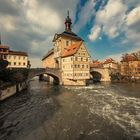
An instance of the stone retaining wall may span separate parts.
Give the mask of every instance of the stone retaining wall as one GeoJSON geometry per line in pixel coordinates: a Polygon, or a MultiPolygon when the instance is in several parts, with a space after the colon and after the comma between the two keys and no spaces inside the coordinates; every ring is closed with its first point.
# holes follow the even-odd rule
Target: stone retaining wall
{"type": "Polygon", "coordinates": [[[25,82],[24,82],[20,83],[20,84],[7,87],[4,89],[0,89],[0,101],[1,101],[15,94],[16,94],[16,93],[21,91],[27,87],[27,83],[25,82]]]}

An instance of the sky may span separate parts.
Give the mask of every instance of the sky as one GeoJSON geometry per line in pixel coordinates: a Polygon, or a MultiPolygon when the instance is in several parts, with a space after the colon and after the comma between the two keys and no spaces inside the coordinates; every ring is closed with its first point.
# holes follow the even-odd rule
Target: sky
{"type": "Polygon", "coordinates": [[[73,22],[72,27],[72,31],[74,32],[84,40],[85,45],[91,56],[91,59],[103,60],[111,57],[116,60],[119,61],[123,53],[129,53],[134,52],[140,50],[140,0],[0,0],[0,31],[2,43],[9,46],[11,50],[21,51],[25,51],[28,53],[31,63],[32,67],[42,67],[41,59],[53,46],[52,40],[55,33],[62,33],[64,30],[64,21],[67,14],[67,10],[71,11],[70,12],[70,16],[73,22]]]}

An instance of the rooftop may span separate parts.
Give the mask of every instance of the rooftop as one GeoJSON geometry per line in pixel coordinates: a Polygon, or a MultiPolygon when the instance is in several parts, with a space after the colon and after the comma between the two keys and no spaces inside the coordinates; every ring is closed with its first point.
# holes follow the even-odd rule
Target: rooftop
{"type": "Polygon", "coordinates": [[[49,50],[45,56],[43,56],[42,60],[43,60],[49,56],[54,53],[54,49],[52,48],[50,51],[49,50]]]}
{"type": "Polygon", "coordinates": [[[78,42],[69,46],[64,52],[63,51],[62,57],[65,57],[70,56],[75,54],[81,45],[82,43],[82,41],[78,42]]]}
{"type": "Polygon", "coordinates": [[[9,54],[12,55],[19,55],[23,56],[27,56],[29,55],[25,52],[17,51],[11,51],[10,49],[9,54]]]}
{"type": "Polygon", "coordinates": [[[54,41],[60,37],[63,36],[63,37],[72,38],[79,41],[83,41],[81,38],[71,31],[65,31],[60,34],[55,34],[57,35],[56,39],[54,36],[53,42],[54,41]]]}
{"type": "Polygon", "coordinates": [[[103,64],[114,63],[115,63],[115,60],[111,59],[113,58],[109,58],[105,60],[103,64]]]}
{"type": "Polygon", "coordinates": [[[1,45],[0,43],[0,48],[5,49],[9,49],[9,47],[5,45],[1,45]]]}

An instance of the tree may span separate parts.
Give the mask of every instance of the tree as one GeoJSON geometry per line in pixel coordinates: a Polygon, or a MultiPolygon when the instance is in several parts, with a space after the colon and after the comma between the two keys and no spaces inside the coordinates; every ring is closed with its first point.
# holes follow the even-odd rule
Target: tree
{"type": "Polygon", "coordinates": [[[8,65],[8,61],[1,58],[0,59],[0,70],[1,70],[5,69],[8,65]]]}

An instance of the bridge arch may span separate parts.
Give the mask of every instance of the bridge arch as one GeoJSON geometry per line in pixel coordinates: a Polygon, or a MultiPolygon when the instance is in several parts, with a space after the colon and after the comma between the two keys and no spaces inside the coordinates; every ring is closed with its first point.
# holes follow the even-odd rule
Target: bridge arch
{"type": "Polygon", "coordinates": [[[92,80],[96,82],[97,82],[101,81],[102,75],[101,73],[96,71],[91,71],[93,72],[90,72],[92,80]]]}
{"type": "Polygon", "coordinates": [[[110,73],[110,69],[106,68],[92,68],[91,67],[90,72],[93,77],[94,80],[94,77],[96,82],[96,80],[99,81],[111,81],[110,73]]]}
{"type": "Polygon", "coordinates": [[[40,76],[41,77],[42,75],[42,78],[44,74],[46,74],[54,79],[54,83],[57,84],[61,84],[61,80],[60,71],[59,69],[51,68],[47,68],[43,69],[44,68],[40,69],[31,69],[28,76],[28,79],[31,79],[36,76],[40,76]]]}

